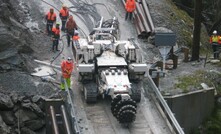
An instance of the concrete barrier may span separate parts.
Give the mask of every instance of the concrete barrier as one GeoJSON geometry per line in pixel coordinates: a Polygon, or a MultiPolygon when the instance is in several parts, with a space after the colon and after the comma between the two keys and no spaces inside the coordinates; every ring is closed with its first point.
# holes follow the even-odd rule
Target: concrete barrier
{"type": "Polygon", "coordinates": [[[174,113],[177,120],[180,125],[184,130],[185,133],[187,134],[191,132],[191,130],[196,128],[206,119],[210,116],[214,108],[214,89],[202,89],[204,90],[200,90],[187,93],[173,96],[164,96],[164,98],[167,102],[168,106],[170,107],[172,112],[174,113]]]}

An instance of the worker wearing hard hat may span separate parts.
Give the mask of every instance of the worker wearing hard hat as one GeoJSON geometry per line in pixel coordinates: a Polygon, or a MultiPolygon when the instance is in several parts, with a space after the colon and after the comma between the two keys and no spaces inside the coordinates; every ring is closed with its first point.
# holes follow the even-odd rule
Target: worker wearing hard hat
{"type": "Polygon", "coordinates": [[[47,34],[50,36],[52,33],[51,34],[53,25],[56,21],[56,14],[54,13],[54,9],[52,8],[50,8],[50,11],[46,14],[45,18],[47,22],[46,27],[47,34]]]}
{"type": "Polygon", "coordinates": [[[65,80],[67,84],[67,87],[70,91],[71,87],[71,81],[70,77],[71,79],[71,74],[73,70],[73,65],[74,65],[72,60],[69,56],[67,59],[67,60],[62,61],[61,66],[62,71],[61,84],[61,89],[64,90],[65,90],[65,80]]]}
{"type": "Polygon", "coordinates": [[[126,13],[125,19],[126,21],[129,15],[129,18],[131,21],[133,13],[134,12],[136,8],[136,4],[135,0],[127,0],[125,5],[126,13]]]}
{"type": "Polygon", "coordinates": [[[61,19],[62,23],[62,27],[61,30],[64,31],[65,31],[65,26],[69,15],[69,11],[66,5],[62,5],[62,9],[60,10],[60,14],[59,15],[61,19]]]}
{"type": "Polygon", "coordinates": [[[216,34],[218,33],[217,32],[215,29],[213,32],[213,36],[212,34],[210,38],[210,43],[212,46],[213,51],[214,59],[218,59],[219,57],[219,46],[220,48],[219,43],[220,36],[216,34]]]}
{"type": "Polygon", "coordinates": [[[73,38],[72,37],[74,45],[79,49],[80,47],[79,39],[80,39],[78,30],[75,30],[75,32],[73,38]]]}
{"type": "Polygon", "coordinates": [[[57,22],[55,27],[52,28],[52,39],[53,43],[52,47],[52,51],[54,52],[56,51],[54,50],[59,51],[58,48],[58,46],[60,38],[60,23],[57,22]]]}

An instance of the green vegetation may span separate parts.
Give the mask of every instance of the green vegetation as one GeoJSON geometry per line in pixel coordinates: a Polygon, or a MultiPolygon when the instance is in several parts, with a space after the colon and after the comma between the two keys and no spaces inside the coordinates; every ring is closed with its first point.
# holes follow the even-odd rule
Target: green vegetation
{"type": "Polygon", "coordinates": [[[173,87],[178,88],[183,90],[183,92],[187,92],[192,90],[201,89],[202,89],[201,85],[199,84],[203,83],[207,84],[210,88],[211,87],[214,85],[213,80],[215,77],[219,77],[212,72],[208,72],[204,70],[198,70],[193,73],[188,75],[181,76],[183,77],[178,77],[178,83],[173,87]]]}
{"type": "MultiPolygon", "coordinates": [[[[170,11],[171,9],[170,13],[167,14],[170,22],[170,24],[179,25],[175,31],[179,31],[178,40],[178,44],[183,45],[189,48],[192,48],[193,31],[194,19],[191,17],[189,15],[186,11],[182,10],[175,5],[172,0],[167,0],[168,4],[169,2],[171,6],[170,11]]],[[[211,51],[212,51],[210,46],[209,45],[209,38],[206,27],[202,23],[201,30],[201,38],[200,40],[201,44],[200,48],[200,53],[205,55],[206,54],[211,51]]]]}
{"type": "Polygon", "coordinates": [[[216,104],[216,107],[211,117],[206,120],[198,129],[192,131],[191,134],[221,134],[221,106],[217,106],[216,104]]]}

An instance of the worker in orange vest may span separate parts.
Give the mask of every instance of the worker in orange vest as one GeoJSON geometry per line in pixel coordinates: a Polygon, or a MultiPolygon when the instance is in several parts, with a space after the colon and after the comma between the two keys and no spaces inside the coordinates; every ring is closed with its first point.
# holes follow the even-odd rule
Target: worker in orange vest
{"type": "MultiPolygon", "coordinates": [[[[74,35],[75,30],[77,30],[77,25],[75,21],[76,20],[74,20],[72,15],[71,14],[66,24],[67,38],[68,48],[70,45],[71,40],[74,35]]],[[[72,43],[73,45],[73,42],[72,43]]]]}
{"type": "Polygon", "coordinates": [[[126,15],[125,19],[126,21],[129,15],[129,19],[132,20],[132,18],[133,12],[134,12],[136,8],[136,4],[135,0],[127,0],[125,6],[126,11],[126,15]]]}
{"type": "Polygon", "coordinates": [[[59,51],[58,48],[58,46],[60,38],[60,23],[56,23],[56,26],[52,28],[52,36],[51,40],[53,41],[52,49],[53,53],[55,50],[58,51],[59,51]]]}
{"type": "Polygon", "coordinates": [[[62,9],[60,10],[60,14],[59,15],[62,22],[62,26],[61,30],[64,31],[65,31],[65,26],[69,15],[69,11],[66,5],[62,5],[62,9]]]}
{"type": "Polygon", "coordinates": [[[51,34],[53,25],[56,21],[56,14],[54,13],[54,9],[52,8],[50,8],[50,10],[45,16],[46,22],[47,20],[46,28],[47,34],[50,36],[52,33],[51,34]]]}
{"type": "Polygon", "coordinates": [[[62,71],[61,84],[61,89],[64,90],[65,90],[65,81],[66,79],[67,86],[70,91],[71,88],[71,81],[70,77],[71,79],[71,74],[73,70],[74,66],[73,68],[74,65],[72,60],[69,56],[67,59],[67,60],[62,61],[61,66],[62,71]]]}
{"type": "Polygon", "coordinates": [[[215,29],[213,32],[213,35],[211,35],[210,40],[210,44],[212,45],[213,51],[214,59],[218,59],[219,57],[219,46],[220,48],[219,43],[220,36],[216,34],[218,33],[217,32],[215,29]]]}
{"type": "Polygon", "coordinates": [[[78,48],[80,48],[79,39],[80,39],[78,30],[75,30],[74,36],[73,37],[73,41],[74,45],[78,48]]]}

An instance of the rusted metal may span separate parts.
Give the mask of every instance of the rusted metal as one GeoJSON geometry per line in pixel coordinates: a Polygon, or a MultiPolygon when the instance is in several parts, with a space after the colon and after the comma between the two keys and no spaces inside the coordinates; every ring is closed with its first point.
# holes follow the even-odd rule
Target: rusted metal
{"type": "Polygon", "coordinates": [[[50,106],[50,112],[52,124],[53,134],[59,134],[58,125],[57,127],[56,115],[54,109],[54,107],[52,106],[50,106]]]}
{"type": "Polygon", "coordinates": [[[135,10],[134,15],[135,20],[134,18],[135,21],[135,25],[136,23],[135,28],[138,29],[139,29],[138,37],[141,38],[143,38],[146,34],[146,32],[142,23],[142,21],[141,21],[139,16],[137,12],[135,10]]]}
{"type": "Polygon", "coordinates": [[[182,47],[182,51],[184,54],[184,60],[182,61],[187,62],[189,61],[189,49],[185,47],[182,47]]]}

